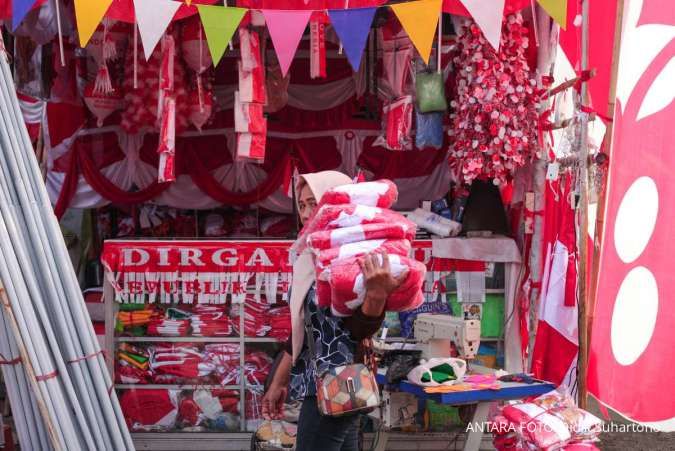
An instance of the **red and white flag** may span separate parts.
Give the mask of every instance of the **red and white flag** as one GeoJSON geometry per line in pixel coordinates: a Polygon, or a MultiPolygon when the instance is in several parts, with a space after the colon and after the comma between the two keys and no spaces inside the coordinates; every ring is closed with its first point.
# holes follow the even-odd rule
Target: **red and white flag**
{"type": "Polygon", "coordinates": [[[541,294],[538,309],[538,319],[536,336],[532,356],[532,371],[536,377],[564,386],[572,393],[576,390],[578,343],[577,270],[577,260],[575,226],[575,212],[570,200],[572,180],[568,175],[561,180],[547,181],[546,193],[543,243],[545,255],[541,294]]]}

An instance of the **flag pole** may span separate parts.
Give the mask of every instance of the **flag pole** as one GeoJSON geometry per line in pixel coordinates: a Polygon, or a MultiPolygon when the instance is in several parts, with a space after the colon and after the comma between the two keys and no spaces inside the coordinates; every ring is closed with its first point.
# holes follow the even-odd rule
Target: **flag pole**
{"type": "MultiPolygon", "coordinates": [[[[592,334],[592,330],[596,300],[600,262],[600,252],[602,241],[604,237],[604,222],[606,206],[607,178],[607,172],[604,173],[598,198],[596,221],[594,233],[594,243],[593,266],[591,272],[590,286],[589,309],[587,313],[587,334],[589,342],[592,334]]],[[[620,0],[617,5],[614,33],[614,41],[612,53],[612,60],[609,93],[607,109],[607,117],[614,119],[614,112],[621,40],[622,36],[622,28],[624,8],[624,2],[620,0]]],[[[607,155],[611,155],[611,149],[613,138],[613,122],[608,122],[603,147],[607,155]]]]}
{"type": "MultiPolygon", "coordinates": [[[[580,127],[581,127],[579,144],[580,182],[578,248],[579,252],[578,311],[579,350],[578,357],[578,403],[580,408],[585,409],[587,404],[588,337],[587,308],[588,280],[587,276],[588,258],[588,204],[589,196],[588,145],[588,113],[583,112],[580,116],[580,127]]],[[[587,71],[589,66],[588,50],[589,46],[589,0],[583,0],[582,5],[581,61],[581,71],[587,71]]],[[[579,106],[588,106],[588,82],[581,83],[579,106]]]]}

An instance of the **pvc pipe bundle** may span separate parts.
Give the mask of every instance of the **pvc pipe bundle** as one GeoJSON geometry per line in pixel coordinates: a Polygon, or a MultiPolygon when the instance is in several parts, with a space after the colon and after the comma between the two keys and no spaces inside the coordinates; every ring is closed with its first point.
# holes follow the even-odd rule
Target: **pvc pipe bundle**
{"type": "Polygon", "coordinates": [[[6,54],[0,51],[0,276],[3,305],[0,327],[0,351],[2,355],[2,367],[16,420],[22,449],[51,449],[64,450],[130,450],[134,447],[119,405],[105,361],[94,332],[64,240],[50,203],[19,107],[6,54]]]}

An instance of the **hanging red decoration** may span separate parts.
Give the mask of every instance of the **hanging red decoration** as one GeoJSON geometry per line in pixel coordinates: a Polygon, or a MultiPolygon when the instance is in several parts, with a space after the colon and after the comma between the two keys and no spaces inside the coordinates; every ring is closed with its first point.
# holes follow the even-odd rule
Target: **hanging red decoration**
{"type": "Polygon", "coordinates": [[[90,82],[84,89],[83,98],[84,102],[89,110],[97,118],[97,126],[101,127],[107,117],[108,117],[122,106],[122,97],[119,89],[113,89],[109,91],[105,91],[97,90],[94,82],[90,82]]]}
{"type": "Polygon", "coordinates": [[[492,178],[496,184],[503,184],[516,169],[534,157],[537,151],[537,132],[538,116],[537,111],[540,93],[526,58],[526,54],[529,43],[528,30],[523,24],[523,17],[518,13],[507,17],[504,21],[499,51],[495,51],[487,41],[476,23],[470,20],[465,21],[458,38],[456,55],[453,61],[457,69],[456,84],[457,98],[451,102],[452,111],[451,116],[452,126],[449,132],[451,149],[450,165],[456,172],[457,178],[468,184],[477,178],[492,178]]]}

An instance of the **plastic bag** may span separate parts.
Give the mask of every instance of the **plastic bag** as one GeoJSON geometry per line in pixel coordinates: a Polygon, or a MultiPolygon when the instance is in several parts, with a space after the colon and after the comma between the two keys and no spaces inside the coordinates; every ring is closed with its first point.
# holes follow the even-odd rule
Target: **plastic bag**
{"type": "Polygon", "coordinates": [[[395,354],[389,361],[385,377],[386,377],[387,383],[391,384],[396,383],[406,378],[408,373],[415,367],[418,365],[420,356],[419,352],[413,354],[409,353],[395,354]]]}
{"type": "Polygon", "coordinates": [[[439,149],[443,146],[444,133],[443,130],[443,113],[439,112],[425,113],[416,110],[416,129],[415,144],[418,149],[421,149],[429,147],[439,149]]]}
{"type": "Polygon", "coordinates": [[[421,113],[438,112],[443,112],[447,110],[447,102],[445,96],[445,90],[443,76],[441,73],[433,72],[422,72],[416,74],[416,79],[415,84],[418,109],[421,113]]]}
{"type": "Polygon", "coordinates": [[[394,100],[383,107],[383,127],[385,130],[385,136],[379,135],[373,144],[374,146],[384,146],[391,150],[410,150],[413,146],[410,138],[412,127],[412,119],[413,105],[412,96],[408,95],[394,100]]]}

